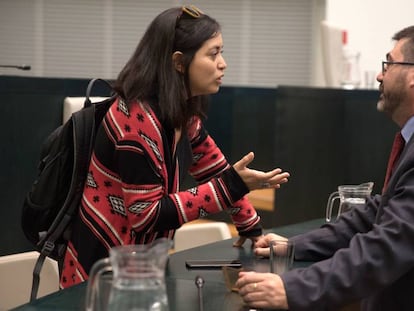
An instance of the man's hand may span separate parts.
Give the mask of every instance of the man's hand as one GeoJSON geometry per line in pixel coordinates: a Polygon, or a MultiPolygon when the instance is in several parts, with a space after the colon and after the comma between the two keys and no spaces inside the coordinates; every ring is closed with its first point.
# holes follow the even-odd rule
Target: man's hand
{"type": "Polygon", "coordinates": [[[235,285],[239,289],[239,293],[246,304],[253,308],[268,309],[288,309],[288,306],[286,294],[283,282],[279,275],[271,273],[241,272],[239,272],[239,278],[235,285]]]}
{"type": "Polygon", "coordinates": [[[288,239],[279,235],[272,233],[270,233],[263,236],[259,237],[254,246],[254,249],[255,255],[265,257],[269,257],[270,253],[270,247],[269,249],[270,241],[275,240],[288,240],[288,239]]]}

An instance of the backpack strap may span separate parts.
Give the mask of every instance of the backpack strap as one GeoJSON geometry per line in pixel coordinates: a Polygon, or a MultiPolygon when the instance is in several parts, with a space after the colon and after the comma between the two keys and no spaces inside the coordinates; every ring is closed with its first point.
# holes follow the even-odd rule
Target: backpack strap
{"type": "MultiPolygon", "coordinates": [[[[82,194],[83,184],[86,178],[90,154],[90,141],[94,135],[93,131],[95,126],[94,117],[94,106],[74,113],[69,122],[72,122],[74,152],[73,167],[70,188],[67,197],[67,199],[45,235],[38,244],[44,243],[37,260],[33,272],[33,277],[30,301],[36,299],[38,291],[40,279],[40,273],[45,260],[53,251],[59,245],[55,243],[65,234],[68,229],[74,215],[79,208],[78,203],[82,194]]],[[[59,249],[57,253],[64,253],[65,249],[59,249]]]]}
{"type": "Polygon", "coordinates": [[[112,85],[106,80],[99,78],[93,78],[88,84],[85,98],[84,107],[90,107],[92,104],[90,97],[92,89],[96,82],[102,82],[112,90],[112,85]]]}
{"type": "MultiPolygon", "coordinates": [[[[30,301],[36,300],[40,281],[40,273],[46,258],[52,254],[56,247],[59,247],[58,254],[63,256],[65,249],[65,244],[60,245],[56,242],[64,236],[69,234],[70,230],[70,226],[75,214],[78,210],[84,184],[87,176],[89,163],[93,147],[97,125],[97,121],[100,122],[104,114],[116,98],[116,94],[112,94],[112,96],[102,102],[92,104],[90,100],[90,95],[93,85],[98,81],[102,81],[112,89],[110,83],[105,80],[96,78],[90,81],[87,88],[86,97],[83,109],[72,114],[71,118],[65,126],[71,126],[73,133],[73,140],[74,152],[73,167],[70,187],[67,198],[58,214],[45,234],[40,238],[39,245],[43,245],[33,271],[32,287],[30,297],[30,301]]],[[[59,271],[61,271],[62,262],[59,262],[59,271]]]]}

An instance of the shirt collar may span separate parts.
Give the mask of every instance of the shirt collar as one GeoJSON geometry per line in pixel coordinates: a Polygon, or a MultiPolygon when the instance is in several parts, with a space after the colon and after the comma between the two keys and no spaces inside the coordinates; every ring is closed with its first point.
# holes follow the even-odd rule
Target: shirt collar
{"type": "Polygon", "coordinates": [[[401,130],[401,133],[406,143],[410,140],[411,137],[414,132],[414,116],[412,116],[406,123],[401,130]]]}

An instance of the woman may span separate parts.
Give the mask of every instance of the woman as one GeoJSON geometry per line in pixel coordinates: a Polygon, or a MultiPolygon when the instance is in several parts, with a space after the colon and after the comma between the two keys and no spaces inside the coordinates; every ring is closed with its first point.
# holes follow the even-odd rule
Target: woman
{"type": "Polygon", "coordinates": [[[222,54],[223,43],[219,24],[193,6],[168,9],[155,18],[146,31],[136,50],[121,72],[115,83],[115,89],[119,96],[108,112],[99,128],[84,190],[81,206],[66,253],[61,281],[61,287],[67,287],[86,280],[89,270],[95,261],[108,255],[108,249],[116,245],[149,243],[160,237],[173,238],[175,230],[186,222],[225,210],[229,212],[241,238],[234,245],[241,246],[247,238],[255,240],[262,235],[259,217],[253,207],[244,196],[251,190],[266,186],[276,188],[287,181],[289,174],[277,169],[267,172],[255,171],[246,166],[255,158],[251,152],[231,167],[203,126],[201,120],[205,117],[206,95],[215,93],[219,90],[226,67],[222,54]],[[199,186],[180,192],[180,179],[187,170],[194,178],[199,186]]]}

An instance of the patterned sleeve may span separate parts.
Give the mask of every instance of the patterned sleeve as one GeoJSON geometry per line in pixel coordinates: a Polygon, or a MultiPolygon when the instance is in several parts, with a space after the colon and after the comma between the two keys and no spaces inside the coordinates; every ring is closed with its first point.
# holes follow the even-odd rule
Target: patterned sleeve
{"type": "MultiPolygon", "coordinates": [[[[189,134],[193,152],[193,164],[190,170],[190,174],[194,177],[197,182],[202,183],[222,175],[227,170],[233,170],[222,153],[213,140],[208,134],[199,119],[195,119],[189,130],[189,134]]],[[[230,203],[227,210],[240,235],[256,236],[262,233],[261,227],[259,223],[260,219],[256,211],[245,195],[238,200],[230,203]]],[[[237,187],[246,188],[245,184],[238,175],[234,172],[237,176],[239,180],[237,184],[230,179],[226,185],[228,188],[237,187]]]]}

